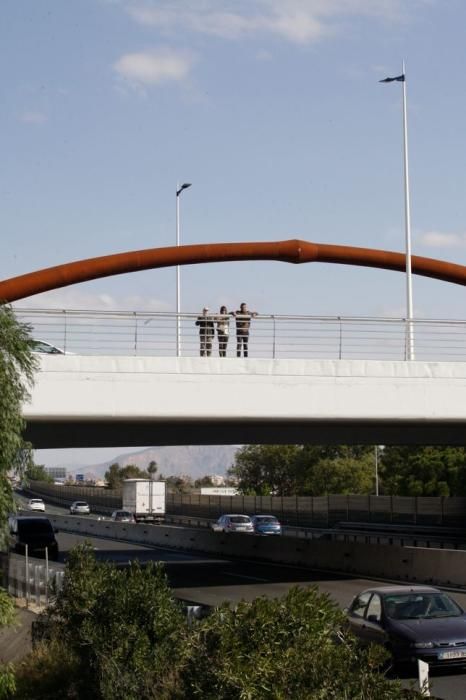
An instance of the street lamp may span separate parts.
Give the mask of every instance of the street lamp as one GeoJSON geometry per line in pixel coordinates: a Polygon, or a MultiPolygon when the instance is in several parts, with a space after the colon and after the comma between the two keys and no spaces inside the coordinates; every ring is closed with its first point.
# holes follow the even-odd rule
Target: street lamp
{"type": "MultiPolygon", "coordinates": [[[[176,268],[176,301],[177,323],[176,346],[176,354],[178,358],[181,355],[180,324],[180,268],[179,264],[176,268]]],[[[176,246],[180,247],[180,223],[179,200],[180,195],[182,191],[190,187],[192,183],[183,183],[181,186],[177,185],[176,194],[176,246]]]]}

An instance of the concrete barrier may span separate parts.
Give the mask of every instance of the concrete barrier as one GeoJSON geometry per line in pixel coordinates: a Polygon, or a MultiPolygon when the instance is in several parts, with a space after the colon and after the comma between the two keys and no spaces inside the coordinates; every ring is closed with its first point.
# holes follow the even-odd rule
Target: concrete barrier
{"type": "Polygon", "coordinates": [[[466,587],[466,551],[385,545],[305,539],[284,536],[272,537],[217,533],[207,529],[193,528],[176,528],[159,525],[131,524],[101,521],[69,516],[53,516],[49,518],[57,529],[82,534],[113,539],[151,546],[158,546],[222,556],[265,561],[372,577],[459,587],[466,587]]]}

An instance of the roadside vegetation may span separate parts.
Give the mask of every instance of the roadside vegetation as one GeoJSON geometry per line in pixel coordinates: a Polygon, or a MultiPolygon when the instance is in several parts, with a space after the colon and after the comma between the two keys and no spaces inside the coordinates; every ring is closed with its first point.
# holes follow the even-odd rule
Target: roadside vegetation
{"type": "MultiPolygon", "coordinates": [[[[247,495],[316,496],[331,494],[374,494],[375,455],[373,446],[279,445],[246,445],[237,452],[234,464],[228,472],[230,478],[235,479],[240,492],[247,495]]],[[[386,446],[378,450],[379,494],[407,496],[466,496],[466,448],[445,446],[386,446]]]]}
{"type": "Polygon", "coordinates": [[[73,551],[66,568],[64,584],[53,605],[39,618],[40,638],[34,650],[16,669],[16,692],[10,696],[18,700],[55,700],[66,698],[145,700],[243,700],[325,700],[331,698],[342,700],[396,700],[420,697],[413,691],[406,695],[398,681],[388,679],[381,669],[386,652],[379,648],[361,649],[345,627],[343,615],[329,597],[312,588],[295,588],[278,600],[260,598],[251,603],[240,603],[236,609],[224,605],[203,620],[189,621],[170,591],[163,568],[153,565],[143,568],[134,563],[125,571],[107,563],[97,563],[91,549],[84,546],[73,551]]]}
{"type": "MultiPolygon", "coordinates": [[[[22,413],[22,405],[28,399],[36,367],[36,360],[32,352],[28,326],[17,321],[10,306],[0,304],[0,549],[4,549],[6,542],[7,515],[13,508],[11,476],[23,472],[32,463],[31,454],[31,446],[25,442],[22,435],[24,424],[22,413]]],[[[9,595],[0,587],[0,628],[15,623],[15,614],[13,602],[9,595]]],[[[7,697],[13,692],[15,685],[14,675],[11,666],[0,666],[0,698],[7,697]]]]}

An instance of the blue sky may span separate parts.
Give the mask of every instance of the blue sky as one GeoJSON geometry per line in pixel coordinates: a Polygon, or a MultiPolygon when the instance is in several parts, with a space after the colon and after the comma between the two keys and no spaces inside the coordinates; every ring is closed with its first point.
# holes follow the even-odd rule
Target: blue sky
{"type": "MultiPolygon", "coordinates": [[[[0,176],[2,240],[0,275],[5,278],[63,262],[123,251],[175,244],[175,183],[194,183],[181,197],[181,235],[185,243],[297,239],[404,250],[401,106],[401,83],[379,84],[378,79],[400,73],[403,58],[407,66],[413,253],[460,262],[466,262],[465,83],[464,28],[466,24],[466,5],[463,0],[84,0],[72,3],[56,0],[3,0],[1,12],[1,109],[2,165],[0,176]]],[[[314,264],[297,267],[280,263],[228,263],[182,270],[182,310],[195,311],[207,303],[212,309],[224,302],[230,309],[242,301],[261,312],[351,315],[405,315],[405,286],[403,274],[314,264]]],[[[175,270],[164,270],[114,277],[40,295],[22,303],[26,306],[170,310],[175,308],[175,270]]],[[[465,289],[415,277],[414,306],[416,317],[465,318],[465,289]]]]}

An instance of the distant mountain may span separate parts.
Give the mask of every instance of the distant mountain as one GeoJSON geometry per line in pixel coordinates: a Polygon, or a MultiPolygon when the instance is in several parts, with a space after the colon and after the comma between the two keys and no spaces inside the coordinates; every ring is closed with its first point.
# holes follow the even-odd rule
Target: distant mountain
{"type": "Polygon", "coordinates": [[[233,462],[239,446],[225,445],[219,446],[174,446],[152,447],[130,454],[116,454],[114,458],[103,463],[78,468],[74,467],[68,470],[73,474],[82,472],[94,474],[98,478],[102,478],[110,465],[117,462],[121,467],[131,463],[144,470],[152,460],[158,463],[158,473],[167,476],[188,475],[195,480],[207,474],[215,474],[224,475],[233,462]]]}

